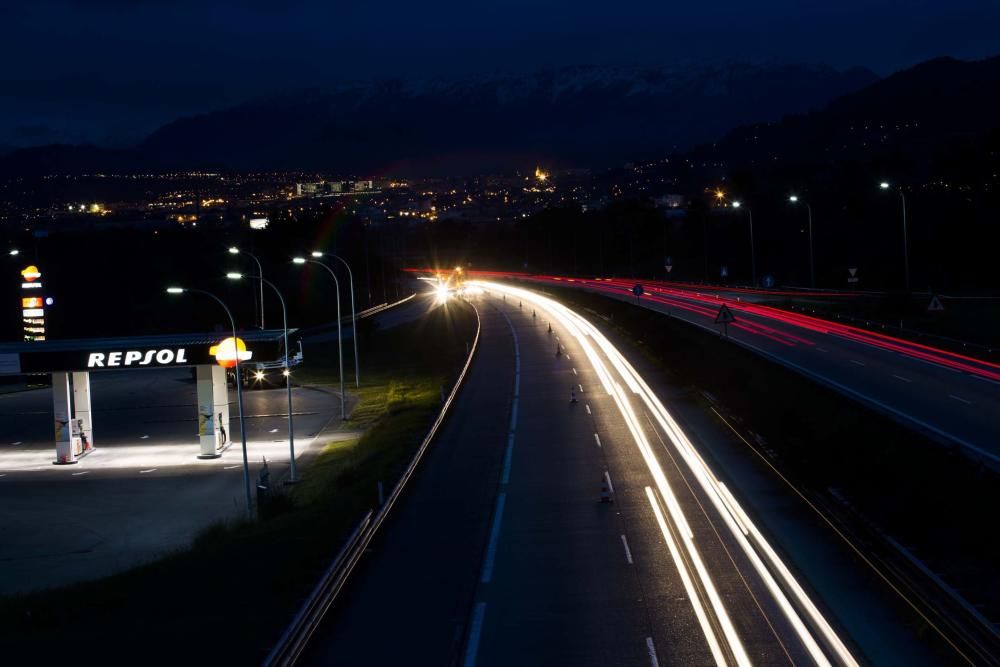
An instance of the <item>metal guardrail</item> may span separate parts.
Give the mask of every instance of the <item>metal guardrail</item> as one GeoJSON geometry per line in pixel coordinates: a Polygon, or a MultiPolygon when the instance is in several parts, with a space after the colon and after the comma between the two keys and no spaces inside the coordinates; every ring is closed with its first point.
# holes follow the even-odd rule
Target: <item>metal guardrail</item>
{"type": "Polygon", "coordinates": [[[290,667],[296,663],[366,549],[405,488],[437,433],[464,382],[466,375],[477,350],[481,331],[481,320],[478,310],[472,305],[477,319],[476,333],[464,365],[437,417],[405,470],[380,508],[369,510],[342,548],[264,661],[264,667],[290,667]]]}

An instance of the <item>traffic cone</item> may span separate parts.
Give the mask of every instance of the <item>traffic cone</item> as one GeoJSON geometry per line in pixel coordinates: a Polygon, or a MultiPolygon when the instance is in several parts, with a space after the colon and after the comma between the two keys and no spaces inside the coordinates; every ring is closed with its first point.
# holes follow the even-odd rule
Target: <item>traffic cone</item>
{"type": "Polygon", "coordinates": [[[602,477],[601,481],[600,502],[603,503],[612,503],[613,501],[607,482],[606,477],[602,477]]]}

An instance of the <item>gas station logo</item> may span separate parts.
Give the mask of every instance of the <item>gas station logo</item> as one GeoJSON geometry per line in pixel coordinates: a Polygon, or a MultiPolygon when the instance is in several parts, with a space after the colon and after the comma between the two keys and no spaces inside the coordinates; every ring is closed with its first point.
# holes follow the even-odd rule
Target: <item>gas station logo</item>
{"type": "Polygon", "coordinates": [[[218,364],[225,368],[231,368],[235,367],[237,360],[241,362],[249,360],[252,356],[252,352],[248,350],[245,343],[242,339],[230,337],[225,339],[218,344],[210,348],[209,354],[214,356],[218,364]]]}
{"type": "Polygon", "coordinates": [[[42,288],[41,273],[38,267],[32,264],[19,271],[22,278],[21,287],[23,291],[20,299],[23,334],[23,340],[27,342],[46,340],[45,313],[45,305],[51,304],[51,299],[47,299],[42,296],[34,296],[42,288]]]}

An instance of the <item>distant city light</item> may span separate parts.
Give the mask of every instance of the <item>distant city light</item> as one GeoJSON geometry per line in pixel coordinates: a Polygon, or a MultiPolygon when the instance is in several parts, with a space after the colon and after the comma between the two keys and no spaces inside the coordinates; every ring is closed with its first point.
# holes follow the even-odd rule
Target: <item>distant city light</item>
{"type": "Polygon", "coordinates": [[[887,189],[891,188],[890,183],[884,181],[880,183],[880,188],[883,189],[887,189]]]}

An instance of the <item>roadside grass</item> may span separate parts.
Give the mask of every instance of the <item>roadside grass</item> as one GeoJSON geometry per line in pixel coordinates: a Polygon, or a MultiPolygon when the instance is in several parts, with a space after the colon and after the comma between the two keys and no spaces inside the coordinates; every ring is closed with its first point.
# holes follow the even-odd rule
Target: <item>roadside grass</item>
{"type": "Polygon", "coordinates": [[[1000,612],[1000,580],[996,576],[996,565],[1000,560],[1000,544],[985,527],[994,524],[1000,496],[996,473],[860,404],[734,344],[668,316],[602,296],[562,288],[548,289],[565,303],[605,320],[629,346],[637,350],[672,383],[689,388],[697,401],[705,403],[698,390],[708,391],[739,420],[738,427],[762,434],[777,466],[798,482],[839,504],[846,500],[862,517],[910,548],[955,588],[970,595],[990,619],[1000,612]]]}
{"type": "MultiPolygon", "coordinates": [[[[287,492],[281,490],[257,522],[235,521],[210,527],[199,535],[190,549],[105,579],[42,592],[0,598],[0,642],[4,664],[49,664],[62,659],[77,665],[138,664],[259,664],[363,514],[377,504],[377,483],[382,480],[387,494],[438,412],[441,384],[451,385],[466,357],[466,345],[475,335],[475,315],[468,306],[458,302],[407,325],[373,335],[365,361],[366,381],[350,426],[367,429],[357,438],[329,441],[304,472],[304,481],[287,492]]],[[[328,351],[320,350],[308,359],[314,378],[336,373],[328,367],[328,351]]]]}

